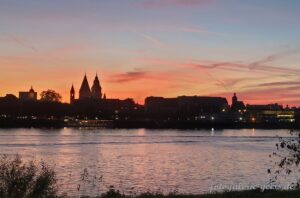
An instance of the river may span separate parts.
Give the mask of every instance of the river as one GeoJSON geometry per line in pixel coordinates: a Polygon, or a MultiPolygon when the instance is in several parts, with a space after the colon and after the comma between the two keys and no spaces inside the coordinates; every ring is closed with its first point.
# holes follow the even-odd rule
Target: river
{"type": "Polygon", "coordinates": [[[269,156],[276,149],[275,145],[278,141],[278,136],[289,136],[289,130],[259,130],[255,129],[223,130],[178,130],[116,129],[79,129],[65,128],[63,129],[0,129],[0,153],[9,155],[20,154],[25,160],[29,159],[44,160],[56,169],[60,192],[66,192],[70,195],[95,195],[107,190],[108,186],[112,185],[117,189],[128,194],[149,191],[160,191],[164,192],[177,191],[183,193],[208,193],[214,185],[263,185],[268,183],[270,177],[266,170],[274,165],[269,156]],[[87,169],[89,182],[81,182],[81,174],[87,169]]]}

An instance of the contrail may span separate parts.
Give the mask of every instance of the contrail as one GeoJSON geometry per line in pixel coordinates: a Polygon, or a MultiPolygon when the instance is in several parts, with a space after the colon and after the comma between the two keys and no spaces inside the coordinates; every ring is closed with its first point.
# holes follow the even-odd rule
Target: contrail
{"type": "Polygon", "coordinates": [[[147,40],[158,46],[162,47],[166,47],[168,45],[155,38],[147,34],[136,31],[132,31],[138,34],[147,40]]]}
{"type": "Polygon", "coordinates": [[[27,43],[15,37],[12,37],[11,35],[11,39],[22,46],[26,48],[28,48],[34,51],[37,51],[37,49],[31,45],[30,45],[27,43]]]}
{"type": "Polygon", "coordinates": [[[11,35],[7,35],[6,38],[8,39],[2,39],[5,40],[11,41],[21,46],[29,49],[33,51],[37,51],[37,49],[33,46],[16,37],[11,35]]]}

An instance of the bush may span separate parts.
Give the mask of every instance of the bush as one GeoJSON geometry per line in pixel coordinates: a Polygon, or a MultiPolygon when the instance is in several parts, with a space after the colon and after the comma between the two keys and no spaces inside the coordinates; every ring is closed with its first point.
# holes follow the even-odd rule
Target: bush
{"type": "Polygon", "coordinates": [[[276,157],[277,161],[275,163],[275,167],[270,169],[268,169],[268,173],[273,175],[273,176],[270,181],[270,183],[275,183],[282,178],[287,179],[287,176],[293,176],[295,181],[289,185],[290,188],[300,190],[300,180],[299,176],[300,172],[300,132],[291,131],[291,137],[287,138],[281,138],[279,139],[279,143],[276,144],[277,152],[275,152],[269,157],[276,157]]]}
{"type": "Polygon", "coordinates": [[[51,168],[43,161],[37,164],[36,162],[32,160],[26,163],[22,161],[21,157],[18,155],[11,157],[5,155],[0,158],[0,197],[7,198],[33,198],[42,197],[46,198],[51,197],[56,197],[56,176],[54,170],[51,168]]]}

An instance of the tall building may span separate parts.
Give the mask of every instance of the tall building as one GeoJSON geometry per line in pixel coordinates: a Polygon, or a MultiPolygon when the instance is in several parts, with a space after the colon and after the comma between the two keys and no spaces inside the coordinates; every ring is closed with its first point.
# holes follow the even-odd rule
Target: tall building
{"type": "Polygon", "coordinates": [[[70,104],[73,104],[75,100],[75,90],[73,84],[70,91],[70,104]]]}
{"type": "Polygon", "coordinates": [[[91,90],[92,94],[92,98],[99,99],[103,98],[102,97],[102,89],[100,85],[99,78],[98,80],[98,76],[96,73],[96,76],[94,80],[93,85],[91,90]]]}
{"type": "Polygon", "coordinates": [[[234,105],[238,102],[238,98],[237,97],[235,92],[232,98],[232,105],[234,105]]]}
{"type": "Polygon", "coordinates": [[[27,92],[19,92],[19,99],[24,101],[29,100],[33,100],[33,101],[37,100],[37,91],[36,93],[31,85],[31,89],[27,92]]]}
{"type": "Polygon", "coordinates": [[[85,75],[79,91],[79,98],[80,100],[84,99],[88,99],[91,98],[92,94],[90,88],[86,75],[85,75]]]}
{"type": "MultiPolygon", "coordinates": [[[[102,90],[99,79],[97,73],[96,75],[93,84],[92,88],[90,90],[89,82],[88,84],[87,76],[85,75],[82,82],[79,92],[79,100],[84,100],[93,98],[94,99],[102,99],[102,90]]],[[[71,104],[75,102],[75,90],[73,84],[70,90],[70,102],[71,104]]]]}

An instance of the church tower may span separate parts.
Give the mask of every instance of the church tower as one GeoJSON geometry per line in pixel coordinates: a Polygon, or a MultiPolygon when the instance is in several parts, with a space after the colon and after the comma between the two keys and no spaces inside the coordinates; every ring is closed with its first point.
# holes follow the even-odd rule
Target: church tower
{"type": "Polygon", "coordinates": [[[100,85],[100,82],[98,78],[98,76],[96,73],[96,77],[95,77],[91,91],[92,95],[92,98],[99,99],[103,98],[102,97],[102,89],[100,85]]]}
{"type": "Polygon", "coordinates": [[[236,95],[236,94],[235,92],[232,98],[232,106],[236,105],[238,101],[238,99],[236,95]]]}
{"type": "Polygon", "coordinates": [[[73,104],[75,100],[75,90],[73,84],[70,91],[70,104],[73,104]]]}
{"type": "Polygon", "coordinates": [[[87,99],[91,98],[92,95],[91,92],[88,81],[86,75],[85,75],[79,91],[79,98],[80,100],[85,99],[87,99]]]}

